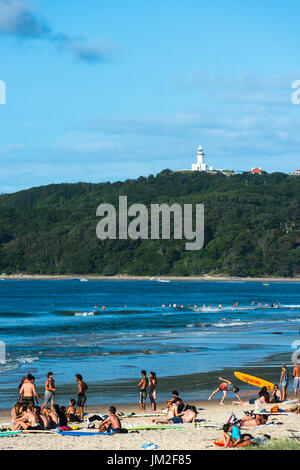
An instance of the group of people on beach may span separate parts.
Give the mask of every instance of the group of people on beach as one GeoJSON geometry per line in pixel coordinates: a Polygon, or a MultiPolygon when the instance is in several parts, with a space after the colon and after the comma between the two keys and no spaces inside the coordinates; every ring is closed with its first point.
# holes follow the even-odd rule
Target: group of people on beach
{"type": "Polygon", "coordinates": [[[23,377],[19,386],[19,398],[11,412],[14,425],[13,430],[35,430],[56,428],[60,426],[67,426],[68,422],[78,422],[83,421],[84,415],[84,406],[86,399],[86,393],[88,386],[83,380],[80,374],[75,374],[75,379],[78,385],[77,401],[71,398],[68,408],[55,404],[55,398],[56,388],[53,373],[49,371],[45,384],[44,402],[41,407],[36,404],[43,399],[36,390],[35,382],[35,378],[31,373],[23,377]],[[76,404],[79,410],[79,415],[77,415],[76,404]]]}
{"type": "MultiPolygon", "coordinates": [[[[68,408],[55,403],[56,387],[53,373],[49,371],[45,384],[44,400],[39,394],[36,389],[34,376],[30,374],[23,378],[19,386],[19,398],[11,412],[14,425],[12,430],[33,430],[50,429],[67,426],[71,423],[81,423],[84,419],[84,409],[88,385],[84,382],[81,374],[76,374],[75,379],[77,383],[77,400],[70,399],[68,408]],[[37,405],[39,401],[43,402],[42,406],[37,405]]],[[[151,423],[163,424],[195,423],[197,416],[197,410],[195,406],[185,405],[177,390],[173,390],[171,399],[166,400],[165,410],[157,410],[157,377],[155,372],[151,371],[148,376],[146,370],[142,370],[140,380],[138,384],[140,412],[144,413],[146,409],[146,399],[150,400],[152,412],[167,411],[166,417],[153,418],[151,423]]],[[[238,399],[232,402],[237,405],[255,405],[255,408],[263,407],[270,403],[279,403],[287,400],[287,387],[289,383],[289,377],[286,365],[282,364],[279,385],[275,384],[271,393],[264,385],[259,392],[257,397],[244,402],[239,395],[239,388],[227,379],[219,377],[220,384],[217,389],[213,391],[207,400],[211,400],[219,391],[223,394],[220,404],[222,405],[229,391],[233,392],[238,399]],[[278,387],[281,386],[282,392],[278,387]]],[[[109,415],[104,418],[99,417],[100,422],[99,432],[123,432],[120,420],[116,413],[116,408],[112,405],[109,409],[109,415]]],[[[267,422],[268,414],[254,412],[239,421],[239,427],[246,426],[256,426],[267,422]]],[[[227,445],[231,442],[239,442],[245,438],[234,429],[232,430],[233,423],[226,423],[222,437],[227,445]]],[[[293,369],[294,385],[294,398],[296,401],[297,393],[300,389],[300,365],[296,362],[293,369]]],[[[291,411],[300,414],[300,405],[291,411]]]]}
{"type": "MultiPolygon", "coordinates": [[[[270,403],[277,403],[287,401],[287,388],[289,384],[289,376],[286,364],[282,364],[280,379],[278,384],[275,383],[270,397],[267,387],[262,387],[258,395],[257,399],[253,398],[248,401],[242,401],[238,393],[240,389],[230,381],[221,377],[219,377],[220,384],[216,390],[212,392],[208,399],[209,400],[219,392],[223,393],[220,405],[223,405],[228,392],[231,391],[235,394],[238,400],[232,402],[234,403],[232,404],[239,405],[253,404],[258,406],[270,403]],[[281,392],[279,387],[280,385],[282,390],[281,392]]],[[[300,391],[300,365],[295,361],[293,368],[293,379],[294,399],[297,400],[297,392],[300,391]]]]}

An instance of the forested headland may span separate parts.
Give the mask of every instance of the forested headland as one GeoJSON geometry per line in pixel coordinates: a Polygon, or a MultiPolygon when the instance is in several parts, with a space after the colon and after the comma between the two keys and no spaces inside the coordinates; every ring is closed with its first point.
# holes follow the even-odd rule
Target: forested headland
{"type": "Polygon", "coordinates": [[[193,172],[184,173],[165,170],[159,174],[120,182],[57,184],[39,187],[0,196],[0,271],[9,274],[17,273],[40,274],[96,274],[108,276],[119,274],[150,276],[170,275],[187,276],[191,275],[268,276],[292,277],[300,274],[300,177],[278,173],[258,175],[238,174],[231,176],[193,172]],[[143,203],[148,207],[152,204],[205,204],[205,246],[199,251],[185,251],[185,240],[99,240],[96,236],[96,226],[99,220],[95,213],[99,204],[109,203],[118,208],[120,194],[128,196],[128,204],[143,203]]]}

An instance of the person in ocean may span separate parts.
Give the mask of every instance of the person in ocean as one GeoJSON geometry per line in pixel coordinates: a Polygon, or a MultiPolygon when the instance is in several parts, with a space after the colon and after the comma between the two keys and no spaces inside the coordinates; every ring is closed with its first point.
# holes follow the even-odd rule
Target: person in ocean
{"type": "Polygon", "coordinates": [[[86,401],[86,392],[88,388],[87,384],[84,382],[81,374],[76,374],[75,377],[76,382],[77,380],[78,386],[78,396],[77,405],[79,408],[80,416],[80,420],[83,421],[84,413],[84,405],[86,401]]]}
{"type": "Polygon", "coordinates": [[[281,384],[282,390],[282,401],[286,401],[287,397],[287,389],[289,381],[288,378],[288,371],[285,364],[282,364],[281,373],[279,384],[279,387],[281,384]]]}
{"type": "Polygon", "coordinates": [[[221,400],[220,405],[223,405],[228,392],[228,391],[232,391],[237,397],[240,402],[241,400],[238,394],[239,390],[239,388],[235,386],[232,382],[226,379],[220,377],[217,379],[221,381],[221,382],[218,388],[209,396],[208,400],[211,400],[213,396],[219,392],[219,391],[223,392],[223,396],[221,400]]]}
{"type": "Polygon", "coordinates": [[[145,412],[146,410],[146,403],[147,393],[148,379],[146,376],[146,371],[144,370],[141,371],[142,378],[139,383],[138,386],[140,389],[139,393],[140,399],[139,401],[140,405],[140,410],[141,412],[145,412]]]}
{"type": "Polygon", "coordinates": [[[156,395],[157,380],[156,373],[152,371],[149,374],[149,398],[151,403],[152,411],[156,411],[156,403],[157,393],[156,395]]]}

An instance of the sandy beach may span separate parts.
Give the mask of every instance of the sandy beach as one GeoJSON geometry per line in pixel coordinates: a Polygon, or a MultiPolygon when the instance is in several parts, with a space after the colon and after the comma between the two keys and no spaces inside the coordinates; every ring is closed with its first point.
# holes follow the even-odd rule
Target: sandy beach
{"type": "MultiPolygon", "coordinates": [[[[140,450],[143,444],[151,442],[159,446],[159,450],[219,450],[212,441],[219,439],[221,432],[217,425],[224,425],[233,411],[239,419],[245,416],[244,412],[253,409],[253,405],[237,406],[232,405],[230,399],[221,407],[218,400],[202,401],[190,403],[197,406],[199,420],[206,420],[196,426],[192,424],[181,424],[179,429],[140,430],[136,432],[130,432],[126,434],[119,434],[104,436],[79,437],[71,436],[59,436],[55,431],[34,433],[27,434],[23,433],[10,437],[2,437],[0,443],[0,450],[109,450],[140,450]]],[[[300,426],[300,415],[289,412],[285,414],[270,416],[267,425],[255,427],[244,428],[245,432],[249,432],[255,437],[267,434],[275,440],[289,437],[291,429],[298,433],[300,426]]],[[[137,416],[122,418],[122,427],[129,428],[145,426],[150,423],[152,417],[137,416]]],[[[117,413],[138,413],[137,405],[131,404],[117,406],[117,413]]],[[[108,406],[87,406],[87,413],[94,413],[107,414],[108,406]]],[[[10,410],[0,410],[0,423],[10,423],[10,410]]],[[[87,429],[87,422],[79,425],[82,430],[93,432],[93,429],[87,429]]],[[[291,405],[282,403],[279,408],[286,409],[291,405]]],[[[269,405],[265,408],[269,410],[273,405],[269,405]]],[[[163,407],[163,403],[157,405],[163,407]]]]}

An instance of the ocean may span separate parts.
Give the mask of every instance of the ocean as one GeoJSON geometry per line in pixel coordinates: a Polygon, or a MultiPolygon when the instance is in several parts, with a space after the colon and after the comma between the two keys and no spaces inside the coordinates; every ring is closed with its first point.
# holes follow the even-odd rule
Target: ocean
{"type": "MultiPolygon", "coordinates": [[[[42,396],[47,373],[53,371],[57,389],[57,402],[67,404],[70,398],[76,398],[77,386],[74,377],[78,372],[89,385],[87,404],[100,404],[129,403],[138,401],[137,385],[142,369],[156,372],[158,379],[158,400],[165,400],[173,389],[179,390],[188,400],[206,398],[218,385],[218,376],[234,379],[233,371],[238,370],[253,373],[274,382],[279,382],[281,362],[286,362],[290,367],[293,352],[300,348],[300,282],[269,282],[267,286],[260,282],[247,282],[240,280],[225,282],[172,281],[154,280],[145,281],[113,280],[80,282],[80,280],[6,280],[0,282],[0,339],[6,345],[6,362],[0,365],[0,408],[12,407],[18,396],[18,386],[22,377],[30,372],[35,376],[38,391],[42,396]]],[[[247,390],[247,385],[239,381],[239,388],[247,390]]]]}

